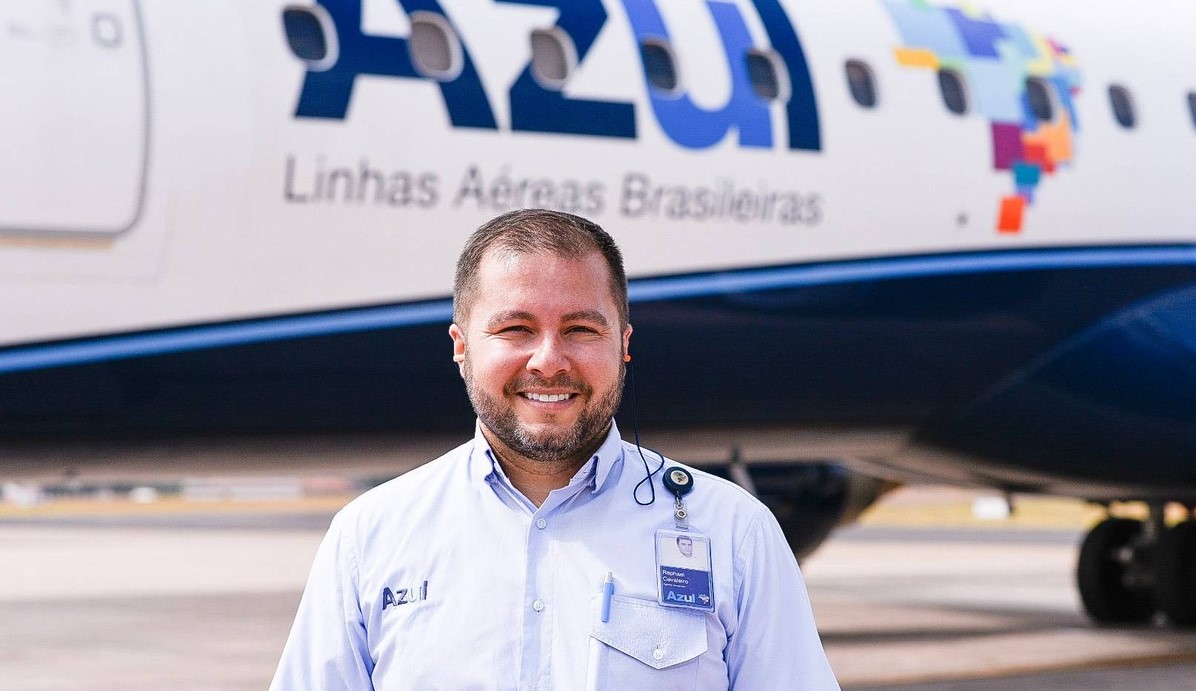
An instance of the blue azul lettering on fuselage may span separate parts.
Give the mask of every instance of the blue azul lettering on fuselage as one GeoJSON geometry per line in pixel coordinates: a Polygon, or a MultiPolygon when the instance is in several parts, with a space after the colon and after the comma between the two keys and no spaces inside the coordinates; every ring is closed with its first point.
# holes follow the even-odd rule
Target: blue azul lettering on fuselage
{"type": "MultiPolygon", "coordinates": [[[[356,80],[359,75],[385,76],[399,78],[427,79],[417,72],[411,60],[407,39],[365,34],[362,30],[362,0],[318,0],[318,4],[324,7],[335,24],[339,49],[338,59],[331,68],[321,71],[308,70],[296,111],[296,117],[343,119],[347,112],[356,80]]],[[[462,68],[460,74],[451,81],[428,80],[439,86],[453,126],[492,129],[497,127],[491,107],[467,47],[462,41],[462,68]]],[[[405,12],[426,11],[446,16],[437,0],[396,0],[405,12]]]]}
{"type": "MultiPolygon", "coordinates": [[[[684,148],[699,149],[714,146],[736,131],[740,147],[774,147],[772,118],[770,104],[756,94],[748,74],[745,57],[749,51],[771,49],[785,65],[790,95],[785,108],[789,150],[820,151],[820,124],[808,66],[793,24],[777,0],[752,0],[772,46],[757,46],[737,5],[723,0],[709,0],[706,5],[723,46],[731,81],[731,93],[723,107],[708,110],[697,106],[687,94],[665,94],[650,86],[646,72],[640,71],[657,121],[668,138],[684,148]]],[[[432,81],[439,87],[453,127],[497,129],[496,119],[468,47],[459,35],[462,64],[460,73],[451,80],[435,80],[417,73],[404,38],[369,35],[362,30],[362,0],[316,0],[332,17],[340,53],[331,68],[306,72],[295,117],[345,119],[358,75],[367,75],[432,81]]],[[[574,98],[538,83],[529,63],[509,89],[511,130],[634,139],[637,135],[634,103],[574,98]]],[[[556,7],[560,12],[555,26],[574,43],[579,64],[584,61],[609,16],[600,0],[495,0],[504,3],[556,7]]],[[[638,45],[646,39],[667,40],[670,33],[653,0],[622,0],[638,45]]],[[[394,0],[405,13],[427,12],[448,18],[437,0],[394,0]]]]}
{"type": "MultiPolygon", "coordinates": [[[[530,63],[510,89],[511,125],[513,130],[627,138],[634,138],[636,134],[634,104],[628,103],[568,98],[562,91],[547,89],[535,80],[530,63]]],[[[573,40],[578,64],[584,61],[600,30],[607,20],[607,14],[600,0],[497,0],[506,3],[554,7],[560,10],[556,26],[573,40]]]]}
{"type": "Polygon", "coordinates": [[[774,50],[778,53],[786,66],[789,80],[790,92],[786,108],[788,129],[788,144],[790,149],[817,151],[821,149],[820,122],[816,105],[816,98],[806,58],[794,26],[778,0],[752,0],[774,50]]]}
{"type": "MultiPolygon", "coordinates": [[[[721,141],[733,127],[738,131],[740,145],[755,147],[768,147],[772,145],[771,122],[768,104],[754,93],[747,70],[745,56],[754,48],[751,37],[743,18],[734,4],[719,2],[706,2],[722,42],[731,78],[731,94],[726,104],[721,109],[705,110],[696,105],[687,93],[673,94],[649,88],[650,99],[658,122],[672,140],[687,148],[707,148],[721,141]]],[[[623,0],[638,44],[654,39],[670,40],[670,34],[653,0],[623,0]]]]}

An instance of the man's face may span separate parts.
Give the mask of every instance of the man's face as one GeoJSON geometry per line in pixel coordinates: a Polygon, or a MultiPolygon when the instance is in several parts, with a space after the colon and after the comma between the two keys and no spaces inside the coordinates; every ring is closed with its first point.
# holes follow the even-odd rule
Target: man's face
{"type": "Polygon", "coordinates": [[[686,537],[677,537],[677,546],[682,555],[688,558],[693,556],[693,544],[691,539],[686,537]]]}
{"type": "Polygon", "coordinates": [[[620,329],[618,310],[609,288],[609,270],[601,254],[596,251],[574,260],[546,253],[516,254],[499,249],[488,252],[480,263],[474,301],[466,310],[467,325],[454,324],[450,330],[456,355],[463,355],[462,372],[471,402],[484,427],[516,453],[534,461],[574,460],[597,446],[620,402],[624,357],[632,328],[620,329]]]}

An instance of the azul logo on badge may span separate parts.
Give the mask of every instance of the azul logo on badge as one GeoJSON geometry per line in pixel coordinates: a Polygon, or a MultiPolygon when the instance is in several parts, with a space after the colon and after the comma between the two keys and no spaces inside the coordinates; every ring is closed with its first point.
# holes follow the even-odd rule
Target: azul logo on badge
{"type": "Polygon", "coordinates": [[[695,604],[699,602],[704,606],[709,605],[711,601],[710,595],[702,594],[689,594],[679,593],[669,589],[665,597],[666,601],[680,603],[695,604]]]}
{"type": "Polygon", "coordinates": [[[661,566],[660,573],[662,604],[671,604],[677,606],[699,609],[709,609],[712,604],[710,575],[708,571],[661,566]]]}
{"type": "Polygon", "coordinates": [[[388,587],[384,587],[382,594],[382,610],[384,611],[391,605],[397,606],[419,601],[423,601],[427,599],[428,580],[424,580],[419,587],[411,588],[398,588],[393,590],[388,587]]]}

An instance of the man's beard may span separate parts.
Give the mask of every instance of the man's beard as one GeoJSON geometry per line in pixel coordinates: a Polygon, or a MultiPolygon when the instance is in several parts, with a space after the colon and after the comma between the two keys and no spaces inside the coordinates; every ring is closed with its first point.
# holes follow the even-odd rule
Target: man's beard
{"type": "Polygon", "coordinates": [[[527,459],[539,462],[551,462],[571,459],[588,450],[604,434],[620,403],[622,390],[622,373],[618,383],[599,399],[590,398],[571,427],[559,432],[536,433],[522,425],[513,408],[506,401],[522,388],[535,387],[565,389],[587,397],[592,396],[592,387],[561,376],[548,380],[527,377],[504,386],[503,398],[491,397],[476,385],[469,363],[465,362],[464,371],[467,394],[480,421],[509,448],[527,459]]]}

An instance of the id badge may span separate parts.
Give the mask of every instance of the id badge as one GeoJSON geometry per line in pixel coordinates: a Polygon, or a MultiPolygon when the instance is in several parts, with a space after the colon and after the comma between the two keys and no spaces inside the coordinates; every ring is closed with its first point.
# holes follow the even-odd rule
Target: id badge
{"type": "Polygon", "coordinates": [[[709,612],[714,610],[710,539],[706,536],[696,532],[668,529],[656,530],[655,539],[659,605],[709,612]]]}

